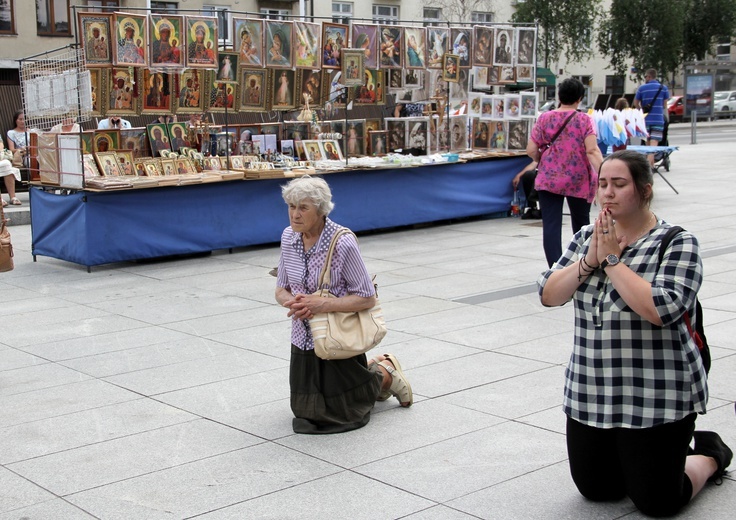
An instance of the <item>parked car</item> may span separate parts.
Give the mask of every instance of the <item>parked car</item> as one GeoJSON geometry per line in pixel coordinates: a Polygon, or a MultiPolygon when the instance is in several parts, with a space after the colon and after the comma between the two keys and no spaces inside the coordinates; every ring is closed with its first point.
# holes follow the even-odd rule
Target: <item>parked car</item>
{"type": "Polygon", "coordinates": [[[716,91],[714,98],[714,116],[718,117],[719,113],[728,112],[736,112],[736,90],[732,91],[716,91]]]}
{"type": "Polygon", "coordinates": [[[684,105],[683,96],[672,96],[667,103],[667,108],[670,120],[670,123],[680,122],[683,121],[684,105]]]}

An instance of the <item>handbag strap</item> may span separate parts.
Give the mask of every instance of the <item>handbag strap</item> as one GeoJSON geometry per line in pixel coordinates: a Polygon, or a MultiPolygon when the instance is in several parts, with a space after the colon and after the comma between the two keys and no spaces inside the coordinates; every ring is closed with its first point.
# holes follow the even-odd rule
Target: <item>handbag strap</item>
{"type": "Polygon", "coordinates": [[[336,231],[331,240],[326,259],[320,274],[317,288],[321,296],[325,287],[329,288],[331,281],[331,265],[333,256],[336,249],[338,239],[342,236],[348,234],[352,234],[352,231],[346,228],[342,228],[336,231]]]}
{"type": "Polygon", "coordinates": [[[577,111],[573,111],[564,122],[563,124],[555,134],[552,138],[547,146],[547,150],[553,144],[570,121],[575,115],[577,111]]]}

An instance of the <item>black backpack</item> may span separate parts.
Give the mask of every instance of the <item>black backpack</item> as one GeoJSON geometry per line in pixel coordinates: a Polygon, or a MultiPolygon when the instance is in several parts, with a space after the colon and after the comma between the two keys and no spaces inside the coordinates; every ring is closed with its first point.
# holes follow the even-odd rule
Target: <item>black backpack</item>
{"type": "MultiPolygon", "coordinates": [[[[703,311],[699,300],[696,297],[696,326],[694,331],[692,327],[689,313],[686,311],[683,315],[688,331],[698,347],[706,373],[709,373],[711,365],[711,356],[710,351],[705,334],[703,324],[703,311]]],[[[675,236],[684,230],[681,226],[673,226],[667,232],[661,241],[659,253],[659,264],[661,265],[667,247],[675,236]]]]}

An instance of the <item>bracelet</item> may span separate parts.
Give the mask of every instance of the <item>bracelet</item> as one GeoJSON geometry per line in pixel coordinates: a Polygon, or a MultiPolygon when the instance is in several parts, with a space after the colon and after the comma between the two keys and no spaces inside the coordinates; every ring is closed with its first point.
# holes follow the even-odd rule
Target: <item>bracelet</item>
{"type": "Polygon", "coordinates": [[[585,270],[582,266],[582,262],[578,262],[578,277],[577,275],[578,282],[582,282],[584,277],[583,273],[585,273],[585,277],[589,276],[593,271],[589,271],[585,270]]]}
{"type": "Polygon", "coordinates": [[[592,272],[596,270],[598,268],[590,265],[589,265],[585,259],[585,254],[581,259],[585,266],[591,270],[590,272],[592,272]]]}

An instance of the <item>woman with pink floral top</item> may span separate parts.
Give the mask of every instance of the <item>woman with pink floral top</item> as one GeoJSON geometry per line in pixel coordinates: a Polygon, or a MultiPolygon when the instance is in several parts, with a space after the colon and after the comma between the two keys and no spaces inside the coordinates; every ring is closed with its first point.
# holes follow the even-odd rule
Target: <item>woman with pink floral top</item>
{"type": "Polygon", "coordinates": [[[532,131],[527,147],[527,154],[539,164],[535,187],[538,192],[543,224],[543,245],[548,265],[552,266],[562,254],[561,240],[563,203],[566,198],[570,212],[573,233],[590,223],[589,211],[596,192],[597,174],[603,159],[598,144],[591,117],[576,110],[585,93],[584,85],[578,79],[568,78],[561,83],[558,89],[559,107],[540,116],[532,131]]]}

